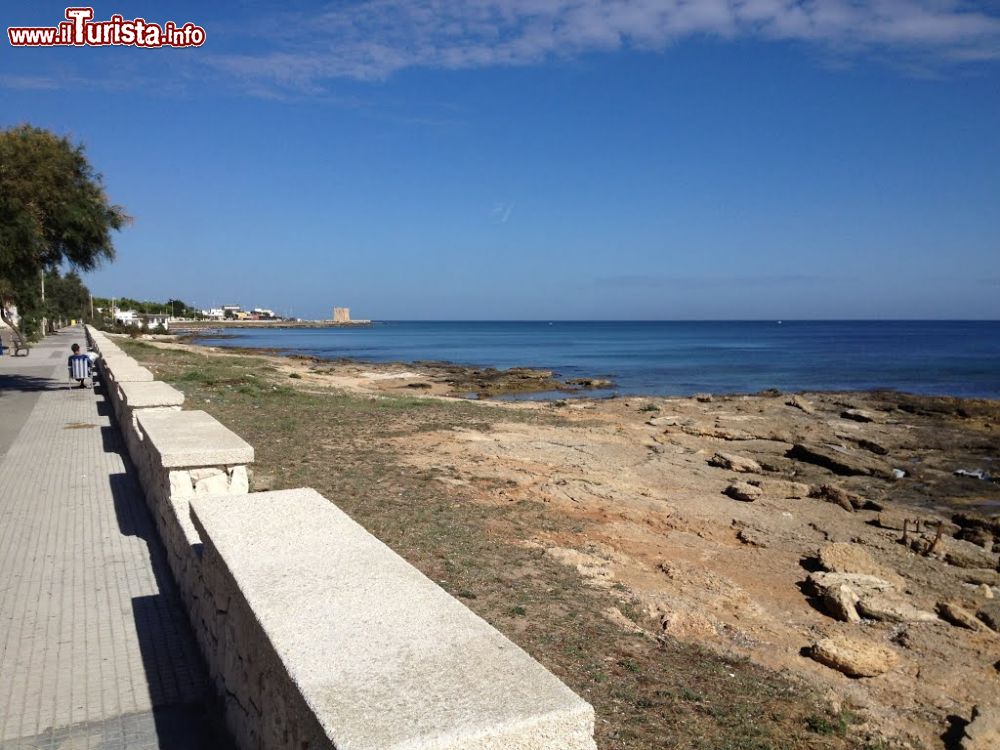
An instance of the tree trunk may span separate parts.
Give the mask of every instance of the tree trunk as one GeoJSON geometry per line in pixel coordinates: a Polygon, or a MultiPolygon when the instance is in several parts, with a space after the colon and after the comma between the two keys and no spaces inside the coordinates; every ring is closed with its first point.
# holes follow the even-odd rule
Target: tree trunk
{"type": "Polygon", "coordinates": [[[27,347],[27,342],[23,335],[8,314],[6,304],[0,301],[0,319],[11,329],[13,339],[11,344],[11,348],[15,354],[19,349],[27,347]]]}

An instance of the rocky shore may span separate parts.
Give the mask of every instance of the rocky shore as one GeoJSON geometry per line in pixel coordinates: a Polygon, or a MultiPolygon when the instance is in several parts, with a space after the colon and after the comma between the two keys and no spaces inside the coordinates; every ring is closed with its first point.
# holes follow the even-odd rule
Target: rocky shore
{"type": "MultiPolygon", "coordinates": [[[[1000,402],[926,397],[895,393],[785,394],[775,391],[757,395],[553,400],[542,402],[472,402],[508,412],[512,418],[388,434],[384,443],[418,475],[430,477],[456,507],[489,507],[515,518],[525,507],[541,507],[560,523],[494,529],[498,539],[536,551],[574,571],[588,586],[610,592],[620,603],[602,614],[628,637],[695,643],[732,659],[744,659],[816,686],[836,714],[854,717],[850,736],[886,747],[982,749],[998,747],[1000,673],[1000,402]],[[559,419],[522,419],[525,412],[559,419]]],[[[295,388],[311,392],[442,400],[504,392],[515,382],[553,391],[554,374],[527,370],[499,373],[434,363],[382,365],[269,356],[268,366],[295,388]]]]}

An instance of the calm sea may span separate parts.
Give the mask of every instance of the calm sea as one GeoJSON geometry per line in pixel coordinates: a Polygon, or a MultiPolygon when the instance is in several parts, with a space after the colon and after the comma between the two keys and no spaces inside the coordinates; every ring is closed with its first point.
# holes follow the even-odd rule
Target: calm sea
{"type": "Polygon", "coordinates": [[[550,369],[565,377],[596,377],[614,380],[618,394],[687,395],[699,392],[743,393],[775,388],[785,391],[812,390],[851,390],[885,388],[915,393],[1000,398],[1000,321],[733,322],[384,322],[366,328],[308,329],[230,329],[231,338],[203,337],[200,341],[209,345],[264,347],[325,358],[348,358],[375,362],[433,360],[501,368],[524,366],[550,369]]]}

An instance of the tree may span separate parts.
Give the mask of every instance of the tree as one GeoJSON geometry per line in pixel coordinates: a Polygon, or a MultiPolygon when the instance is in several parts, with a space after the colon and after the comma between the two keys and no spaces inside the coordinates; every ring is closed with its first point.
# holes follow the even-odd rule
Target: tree
{"type": "Polygon", "coordinates": [[[57,271],[64,263],[81,270],[90,270],[115,257],[111,233],[121,229],[131,220],[122,207],[110,204],[104,191],[101,177],[88,162],[82,145],[73,145],[68,139],[27,124],[0,131],[0,317],[13,328],[6,306],[16,304],[26,313],[41,305],[38,291],[43,273],[57,271]]]}
{"type": "Polygon", "coordinates": [[[46,299],[44,312],[47,317],[54,320],[83,319],[87,317],[89,312],[89,291],[75,271],[71,271],[63,276],[56,270],[45,274],[46,299]]]}

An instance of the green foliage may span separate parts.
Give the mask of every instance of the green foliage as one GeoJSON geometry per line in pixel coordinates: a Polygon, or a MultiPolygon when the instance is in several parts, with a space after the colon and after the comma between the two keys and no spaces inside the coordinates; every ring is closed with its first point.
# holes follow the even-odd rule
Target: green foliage
{"type": "Polygon", "coordinates": [[[130,219],[120,206],[109,204],[100,178],[87,160],[82,146],[72,144],[68,139],[29,125],[21,125],[0,132],[0,299],[28,308],[32,304],[43,273],[67,264],[77,269],[88,270],[115,256],[111,233],[122,228],[130,219]]]}
{"type": "Polygon", "coordinates": [[[77,319],[81,320],[87,318],[89,314],[89,291],[75,271],[70,271],[64,276],[60,275],[58,269],[45,274],[45,287],[46,295],[44,311],[48,318],[59,320],[77,319]]]}

